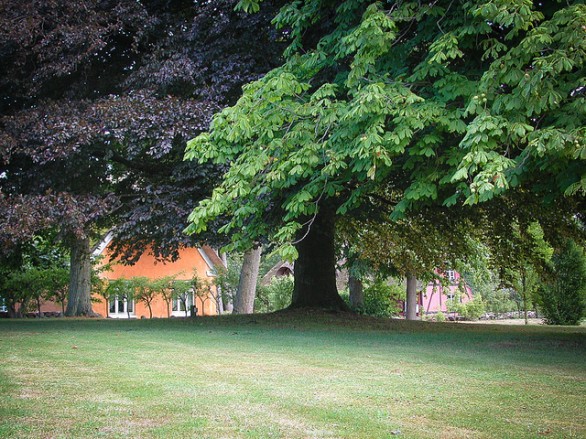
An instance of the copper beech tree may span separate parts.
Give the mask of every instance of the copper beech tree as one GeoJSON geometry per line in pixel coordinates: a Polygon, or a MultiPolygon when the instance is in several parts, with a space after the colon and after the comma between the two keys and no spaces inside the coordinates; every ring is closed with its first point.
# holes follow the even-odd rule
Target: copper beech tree
{"type": "Polygon", "coordinates": [[[180,246],[197,240],[182,234],[187,216],[198,199],[209,193],[222,166],[183,163],[184,142],[208,128],[212,113],[235,101],[242,84],[255,79],[274,66],[282,51],[277,40],[281,37],[269,23],[276,10],[271,5],[261,15],[251,16],[234,11],[234,0],[161,2],[154,0],[134,1],[102,0],[23,2],[15,0],[0,0],[0,237],[3,251],[14,250],[33,235],[48,229],[58,229],[71,254],[71,278],[67,315],[91,315],[89,245],[104,230],[116,225],[115,250],[129,262],[149,246],[159,258],[175,257],[180,246]]]}

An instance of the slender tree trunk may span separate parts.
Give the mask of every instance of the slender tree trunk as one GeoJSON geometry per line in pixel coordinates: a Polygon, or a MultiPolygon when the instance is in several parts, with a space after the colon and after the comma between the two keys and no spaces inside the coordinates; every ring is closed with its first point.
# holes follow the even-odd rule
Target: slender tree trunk
{"type": "Polygon", "coordinates": [[[232,313],[234,308],[232,296],[231,294],[225,294],[227,295],[222,294],[222,299],[223,307],[224,311],[228,313],[232,313]]]}
{"type": "Polygon", "coordinates": [[[351,274],[350,274],[348,279],[349,297],[351,307],[355,309],[360,308],[364,306],[364,290],[362,281],[357,277],[351,274]]]}
{"type": "Polygon", "coordinates": [[[91,270],[90,247],[90,242],[88,237],[80,238],[75,237],[71,247],[71,257],[69,294],[69,298],[65,315],[68,316],[93,316],[97,315],[92,311],[91,296],[91,270]]]}
{"type": "Polygon", "coordinates": [[[406,315],[406,320],[417,320],[417,280],[415,276],[411,274],[407,274],[406,299],[406,308],[407,306],[406,315]]]}
{"type": "Polygon", "coordinates": [[[307,235],[297,244],[298,258],[295,263],[294,274],[294,289],[290,308],[300,308],[309,307],[348,311],[349,308],[339,295],[336,286],[336,273],[335,266],[336,262],[334,242],[335,220],[334,211],[322,208],[311,224],[307,235]]]}
{"type": "Polygon", "coordinates": [[[235,300],[233,310],[233,314],[252,314],[254,309],[254,302],[256,294],[256,288],[258,275],[260,264],[260,259],[262,250],[260,245],[256,245],[244,254],[243,263],[241,271],[238,289],[235,300]]]}
{"type": "Polygon", "coordinates": [[[215,298],[217,314],[220,315],[224,314],[223,302],[221,292],[221,288],[219,287],[215,287],[217,288],[215,298]]]}
{"type": "MultiPolygon", "coordinates": [[[[221,291],[220,292],[223,312],[224,311],[228,313],[232,313],[233,309],[233,298],[231,293],[225,294],[225,292],[221,291]]],[[[225,269],[228,270],[228,258],[226,253],[221,253],[220,256],[223,262],[225,269]]]]}
{"type": "Polygon", "coordinates": [[[523,270],[522,275],[522,288],[523,292],[522,295],[523,305],[524,317],[525,325],[528,325],[528,316],[527,295],[527,282],[525,270],[523,270]]]}
{"type": "MultiPolygon", "coordinates": [[[[436,290],[436,285],[434,280],[434,285],[432,289],[431,295],[430,295],[426,312],[429,313],[433,297],[436,290]]],[[[442,311],[441,308],[441,297],[440,299],[440,309],[437,311],[442,311]]]]}

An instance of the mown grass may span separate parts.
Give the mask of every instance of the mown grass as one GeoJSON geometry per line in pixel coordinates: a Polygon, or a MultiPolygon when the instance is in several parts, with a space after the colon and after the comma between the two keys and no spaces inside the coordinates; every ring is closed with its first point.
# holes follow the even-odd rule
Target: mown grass
{"type": "Polygon", "coordinates": [[[137,437],[150,438],[532,438],[541,437],[586,438],[586,328],[562,328],[448,324],[379,320],[340,314],[308,313],[283,313],[269,316],[236,316],[187,320],[24,320],[0,321],[0,437],[15,438],[137,437]]]}

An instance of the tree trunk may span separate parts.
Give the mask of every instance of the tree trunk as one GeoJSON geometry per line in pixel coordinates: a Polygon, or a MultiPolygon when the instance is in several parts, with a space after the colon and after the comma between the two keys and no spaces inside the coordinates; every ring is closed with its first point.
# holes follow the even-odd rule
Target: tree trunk
{"type": "Polygon", "coordinates": [[[80,238],[75,237],[71,247],[69,297],[65,316],[96,316],[92,309],[91,298],[91,273],[90,242],[88,237],[80,238]]]}
{"type": "Polygon", "coordinates": [[[362,280],[357,277],[351,274],[350,273],[348,280],[349,295],[350,305],[353,309],[360,308],[364,306],[364,292],[362,280]]]}
{"type": "Polygon", "coordinates": [[[223,315],[224,313],[223,301],[222,298],[221,291],[220,287],[217,287],[215,299],[216,303],[216,308],[218,316],[219,315],[223,315]]]}
{"type": "Polygon", "coordinates": [[[12,318],[17,318],[19,317],[18,312],[16,309],[16,303],[14,302],[12,302],[8,304],[8,309],[9,317],[12,318]]]}
{"type": "Polygon", "coordinates": [[[322,208],[311,224],[307,235],[303,237],[297,245],[298,257],[295,263],[294,274],[294,289],[290,308],[322,308],[348,311],[349,308],[339,295],[337,291],[335,266],[336,262],[334,242],[335,220],[334,211],[322,208]]]}
{"type": "Polygon", "coordinates": [[[255,245],[252,249],[248,250],[244,255],[237,294],[235,300],[233,310],[233,314],[252,314],[254,309],[254,304],[258,274],[260,265],[260,259],[262,250],[260,245],[255,245]]]}
{"type": "Polygon", "coordinates": [[[522,272],[522,291],[523,289],[522,296],[523,303],[524,319],[525,325],[528,325],[528,316],[527,295],[527,282],[526,273],[524,269],[522,272]]]}
{"type": "MultiPolygon", "coordinates": [[[[233,299],[231,293],[226,294],[222,291],[219,292],[221,299],[222,307],[223,311],[228,313],[232,313],[233,309],[233,299]]],[[[225,269],[228,270],[228,258],[226,253],[221,253],[220,256],[224,265],[225,269]]]]}
{"type": "Polygon", "coordinates": [[[417,281],[416,277],[411,274],[407,274],[406,299],[406,320],[417,320],[417,281]]]}
{"type": "MultiPolygon", "coordinates": [[[[436,290],[436,285],[434,280],[434,285],[432,289],[431,294],[429,298],[428,305],[426,311],[426,313],[429,313],[433,297],[436,290]]],[[[440,309],[437,311],[442,311],[441,308],[441,297],[440,299],[440,309]]]]}

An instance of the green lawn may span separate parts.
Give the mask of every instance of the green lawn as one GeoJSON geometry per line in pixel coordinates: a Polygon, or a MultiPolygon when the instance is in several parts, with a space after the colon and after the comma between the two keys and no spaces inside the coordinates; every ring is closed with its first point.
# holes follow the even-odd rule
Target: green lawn
{"type": "Polygon", "coordinates": [[[312,313],[265,316],[240,316],[186,320],[0,320],[0,438],[47,438],[136,437],[145,438],[514,438],[586,438],[586,329],[450,324],[376,320],[345,315],[312,313]]]}

